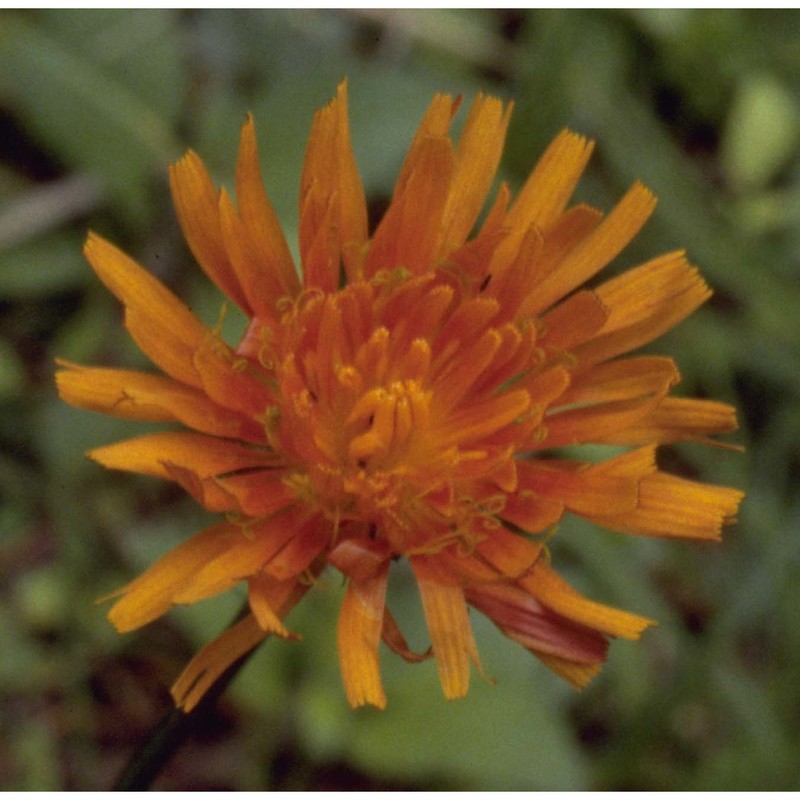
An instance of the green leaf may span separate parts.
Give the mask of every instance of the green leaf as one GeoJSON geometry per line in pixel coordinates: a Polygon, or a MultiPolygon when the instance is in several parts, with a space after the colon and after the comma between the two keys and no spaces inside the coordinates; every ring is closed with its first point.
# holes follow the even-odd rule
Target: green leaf
{"type": "MultiPolygon", "coordinates": [[[[135,50],[135,59],[118,72],[101,58],[116,40],[106,38],[108,31],[100,30],[84,39],[72,40],[64,34],[74,23],[92,20],[93,12],[73,12],[59,18],[60,24],[49,30],[27,17],[7,14],[0,39],[0,92],[9,108],[55,157],[68,166],[92,173],[104,183],[111,197],[134,219],[142,219],[146,212],[146,181],[153,169],[162,169],[165,162],[176,155],[178,148],[172,131],[173,121],[163,113],[165,107],[176,102],[154,102],[152,92],[143,92],[143,83],[155,84],[160,80],[174,81],[174,71],[167,70],[162,77],[156,71],[163,66],[163,58],[152,59],[149,52],[170,46],[170,39],[163,34],[135,50]],[[142,75],[146,64],[151,71],[145,82],[142,75]]],[[[135,15],[126,21],[122,15],[114,15],[118,38],[135,40],[148,16],[135,15]]]]}

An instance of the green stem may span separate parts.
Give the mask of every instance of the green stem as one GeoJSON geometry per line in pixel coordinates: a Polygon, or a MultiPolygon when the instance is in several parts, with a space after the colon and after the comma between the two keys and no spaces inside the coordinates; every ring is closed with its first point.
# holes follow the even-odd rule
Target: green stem
{"type": "Polygon", "coordinates": [[[148,739],[134,754],[114,785],[114,791],[141,791],[149,789],[152,783],[177,750],[197,727],[198,721],[206,715],[251,656],[259,648],[255,647],[230,665],[207,692],[202,699],[190,712],[186,713],[176,707],[167,712],[148,739]]]}

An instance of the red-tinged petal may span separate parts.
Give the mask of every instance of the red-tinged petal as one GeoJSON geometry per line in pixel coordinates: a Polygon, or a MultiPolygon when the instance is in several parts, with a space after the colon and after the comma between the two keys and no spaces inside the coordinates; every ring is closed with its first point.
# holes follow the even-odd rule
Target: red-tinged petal
{"type": "Polygon", "coordinates": [[[651,192],[639,183],[635,183],[618,204],[583,242],[569,253],[562,262],[539,283],[535,291],[536,298],[535,311],[545,310],[558,300],[593,276],[619,254],[622,250],[636,235],[650,216],[655,206],[655,199],[651,192]]]}
{"type": "Polygon", "coordinates": [[[384,567],[378,574],[363,581],[349,581],[339,616],[337,631],[338,652],[342,677],[348,700],[353,708],[368,705],[385,708],[386,697],[381,684],[378,651],[383,625],[388,572],[388,562],[384,562],[384,567]]]}
{"type": "Polygon", "coordinates": [[[492,364],[504,338],[496,329],[490,328],[473,344],[464,348],[457,358],[452,361],[449,366],[441,371],[431,385],[432,391],[447,397],[447,404],[439,409],[443,413],[458,405],[469,392],[473,385],[492,364]]]}
{"type": "Polygon", "coordinates": [[[269,467],[276,464],[275,457],[266,451],[253,449],[246,446],[197,433],[183,432],[166,432],[147,435],[98,448],[89,452],[88,456],[107,468],[138,472],[163,478],[170,478],[166,464],[187,468],[202,478],[234,472],[238,470],[269,467]]]}
{"type": "Polygon", "coordinates": [[[732,488],[690,481],[658,471],[640,481],[638,505],[633,510],[618,514],[611,513],[586,515],[593,521],[602,526],[626,533],[650,536],[715,540],[720,539],[722,526],[735,521],[735,515],[744,494],[732,488]]]}
{"type": "Polygon", "coordinates": [[[467,601],[493,621],[505,635],[536,653],[544,653],[581,663],[598,663],[604,660],[608,644],[606,638],[600,633],[563,617],[542,605],[518,586],[506,583],[493,583],[467,588],[466,593],[467,601]]]}
{"type": "Polygon", "coordinates": [[[243,292],[225,249],[219,220],[217,191],[200,158],[194,152],[190,151],[170,168],[170,182],[174,203],[185,238],[198,263],[215,284],[229,297],[248,313],[252,311],[243,292]]]}
{"type": "Polygon", "coordinates": [[[500,305],[495,298],[480,296],[472,299],[465,300],[455,307],[450,315],[442,325],[435,342],[435,356],[433,370],[435,373],[454,356],[457,360],[460,348],[478,339],[496,319],[500,310],[500,305]]]}
{"type": "Polygon", "coordinates": [[[519,579],[518,583],[528,592],[543,604],[557,613],[579,624],[610,635],[631,639],[638,639],[644,630],[655,623],[643,617],[624,611],[606,606],[587,599],[571,587],[551,569],[545,561],[540,558],[528,574],[519,579]]]}
{"type": "Polygon", "coordinates": [[[268,635],[259,625],[252,613],[239,621],[206,646],[195,656],[176,681],[171,690],[172,696],[177,706],[187,713],[192,710],[221,675],[235,662],[264,640],[268,635]]]}
{"type": "MultiPolygon", "coordinates": [[[[277,216],[268,197],[261,176],[253,117],[249,115],[242,129],[236,171],[236,192],[241,218],[257,257],[257,263],[251,265],[247,281],[248,286],[255,287],[260,279],[266,279],[267,274],[281,286],[285,295],[295,296],[301,287],[290,251],[277,216]]],[[[243,274],[237,268],[237,273],[242,281],[243,274]]],[[[247,299],[253,299],[249,291],[247,299]]]]}
{"type": "Polygon", "coordinates": [[[241,529],[229,523],[223,522],[201,532],[165,555],[135,580],[113,593],[108,597],[124,596],[111,607],[108,617],[120,633],[130,631],[149,623],[167,612],[173,604],[175,595],[208,563],[225,551],[242,537],[241,529]]]}
{"type": "Polygon", "coordinates": [[[193,365],[193,354],[207,335],[207,329],[178,298],[134,261],[108,242],[92,232],[86,241],[84,253],[102,281],[126,307],[126,324],[136,342],[152,361],[177,380],[199,388],[200,382],[193,365]]]}
{"type": "Polygon", "coordinates": [[[56,374],[56,381],[61,398],[72,405],[125,418],[149,421],[171,421],[180,422],[202,433],[229,438],[263,441],[263,428],[247,418],[231,412],[213,402],[205,394],[165,376],[122,370],[89,367],[58,359],[60,369],[56,374]]]}
{"type": "Polygon", "coordinates": [[[297,502],[297,496],[286,482],[287,471],[283,469],[259,469],[225,477],[213,476],[202,478],[191,468],[165,462],[164,467],[169,478],[177,482],[207,510],[215,512],[237,512],[256,518],[272,515],[297,502]]]}
{"type": "Polygon", "coordinates": [[[531,300],[531,288],[534,282],[544,245],[544,239],[538,228],[532,226],[525,233],[507,260],[503,262],[496,253],[502,253],[506,248],[508,238],[499,246],[490,266],[489,279],[485,294],[497,300],[504,319],[529,319],[531,315],[524,309],[531,300]]]}
{"type": "Polygon", "coordinates": [[[472,633],[463,589],[458,585],[438,582],[437,570],[429,565],[432,559],[422,556],[411,556],[410,561],[417,580],[429,633],[443,691],[448,700],[465,696],[469,687],[470,660],[479,665],[477,650],[472,633]]]}

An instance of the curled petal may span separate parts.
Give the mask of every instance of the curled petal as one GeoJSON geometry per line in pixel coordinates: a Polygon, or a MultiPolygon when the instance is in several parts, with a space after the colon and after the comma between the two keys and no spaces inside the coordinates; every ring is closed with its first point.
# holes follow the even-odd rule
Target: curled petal
{"type": "Polygon", "coordinates": [[[604,661],[608,644],[606,638],[598,632],[559,615],[546,607],[519,587],[509,583],[494,583],[467,588],[466,595],[468,602],[487,616],[508,636],[536,654],[544,653],[577,663],[600,663],[604,661]]]}

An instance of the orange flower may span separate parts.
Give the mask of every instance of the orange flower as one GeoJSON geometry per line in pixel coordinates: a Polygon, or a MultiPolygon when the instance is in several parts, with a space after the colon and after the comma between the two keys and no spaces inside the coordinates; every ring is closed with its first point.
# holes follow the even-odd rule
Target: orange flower
{"type": "Polygon", "coordinates": [[[707,438],[736,428],[733,408],[721,403],[669,397],[680,376],[670,357],[624,355],[662,334],[701,305],[711,292],[681,252],[662,255],[593,289],[579,288],[620,253],[653,212],[655,198],[637,182],[607,216],[583,204],[566,208],[593,144],[566,130],[552,143],[515,199],[504,184],[478,230],[474,229],[499,164],[511,107],[481,94],[473,104],[457,146],[447,133],[459,102],[437,94],[415,135],[384,218],[370,237],[363,189],[351,149],[345,84],[335,99],[314,117],[300,189],[300,278],[261,180],[252,119],[243,126],[236,173],[236,199],[215,189],[199,157],[191,151],[170,170],[173,197],[187,242],[205,273],[245,312],[250,322],[238,346],[228,345],[150,274],[104,239],[90,234],[84,251],[100,278],[125,306],[125,327],[164,375],[62,364],[56,380],[63,400],[83,408],[140,420],[179,423],[191,430],[154,433],[94,450],[89,455],[102,465],[174,480],[209,510],[225,513],[225,520],[196,535],[117,592],[109,617],[119,631],[132,631],[165,613],[173,604],[192,603],[247,581],[250,613],[197,655],[172,690],[178,704],[189,710],[226,666],[271,634],[292,638],[282,619],[329,564],[348,579],[338,625],[339,657],[346,695],[353,706],[386,704],[379,671],[379,641],[410,661],[426,657],[411,652],[385,602],[391,561],[406,557],[415,575],[444,694],[451,699],[467,693],[471,661],[480,669],[467,608],[471,605],[574,685],[582,686],[600,669],[610,637],[638,638],[650,620],[585,599],[551,568],[543,540],[567,511],[626,534],[717,540],[743,496],[735,489],[688,481],[657,469],[654,452],[660,443],[707,438]],[[557,456],[559,447],[586,443],[620,446],[621,455],[596,463],[557,456]]]}

